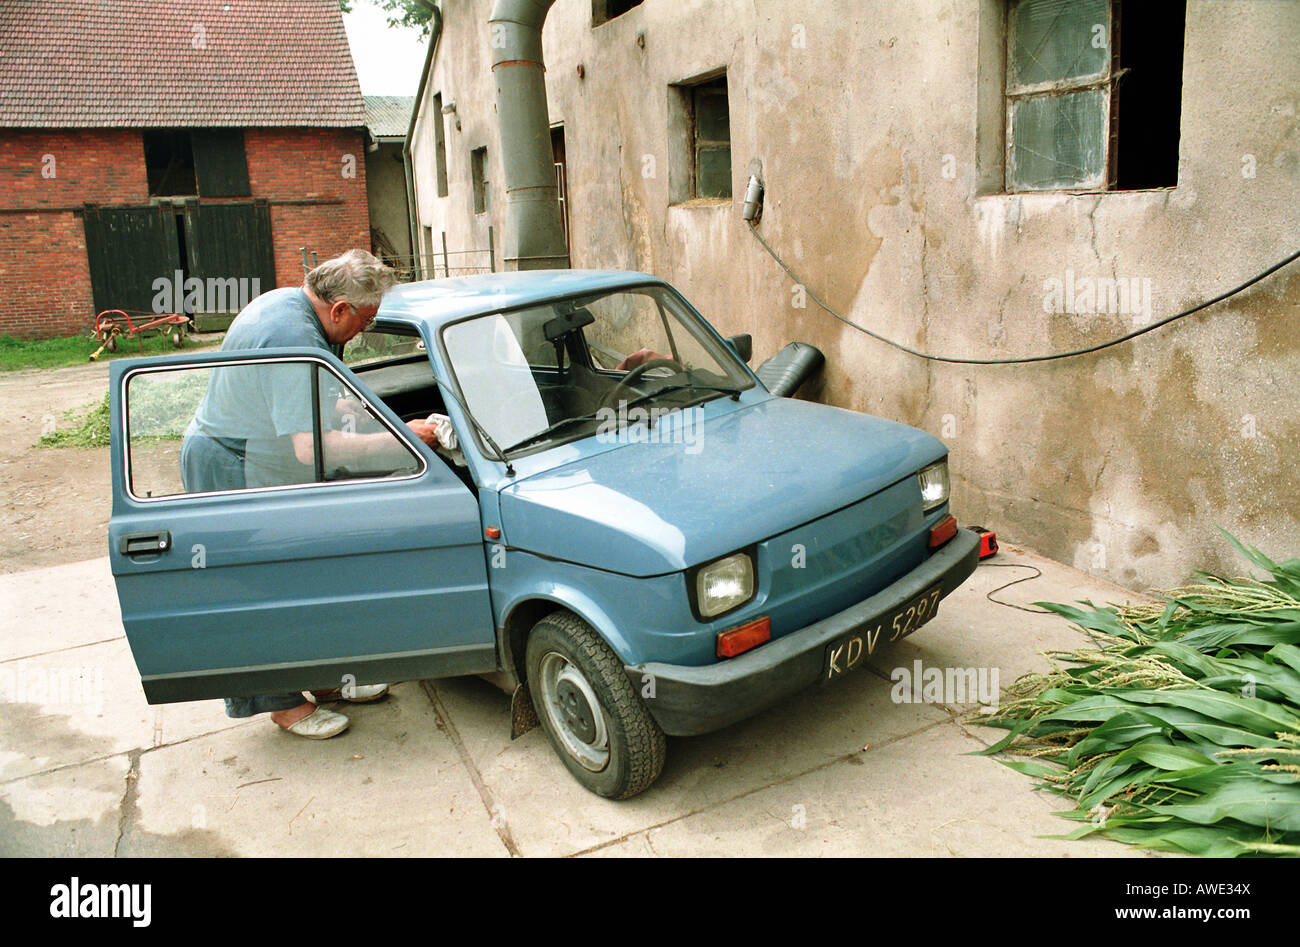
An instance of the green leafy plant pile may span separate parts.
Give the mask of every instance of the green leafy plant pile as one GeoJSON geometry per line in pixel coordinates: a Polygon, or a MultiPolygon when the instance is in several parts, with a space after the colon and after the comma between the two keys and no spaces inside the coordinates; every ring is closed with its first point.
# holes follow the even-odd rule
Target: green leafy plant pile
{"type": "Polygon", "coordinates": [[[109,397],[106,393],[102,401],[87,407],[66,412],[55,430],[42,435],[36,443],[37,447],[60,447],[101,448],[110,446],[110,414],[109,397]]]}
{"type": "Polygon", "coordinates": [[[1228,537],[1239,552],[1269,577],[1225,579],[1201,572],[1198,584],[1159,593],[1161,602],[1100,608],[1038,603],[1083,628],[1097,646],[1049,653],[1050,673],[1025,675],[1008,688],[996,712],[982,722],[1011,731],[985,753],[1006,752],[1019,757],[1006,764],[1075,801],[1076,809],[1061,814],[1084,824],[1063,838],[1098,835],[1145,848],[1206,856],[1300,855],[1300,584],[1300,558],[1278,563],[1228,537]]]}
{"type": "MultiPolygon", "coordinates": [[[[168,372],[142,376],[131,384],[131,428],[133,445],[146,441],[179,440],[193,417],[206,389],[209,372],[168,372]]],[[[42,435],[37,442],[37,447],[67,447],[98,448],[111,446],[109,394],[99,402],[66,412],[55,430],[42,435]]]]}

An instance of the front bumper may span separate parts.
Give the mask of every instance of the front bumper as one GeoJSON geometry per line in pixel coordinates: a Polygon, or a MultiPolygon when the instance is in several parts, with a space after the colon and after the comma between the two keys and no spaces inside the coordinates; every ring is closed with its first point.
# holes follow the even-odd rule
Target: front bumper
{"type": "Polygon", "coordinates": [[[653,679],[653,696],[645,699],[646,707],[666,734],[677,736],[697,735],[723,728],[818,682],[822,678],[827,645],[869,626],[920,593],[940,583],[944,599],[972,574],[978,562],[980,540],[976,533],[960,528],[957,535],[910,573],[874,595],[842,611],[742,655],[699,668],[651,662],[624,668],[637,693],[647,693],[647,682],[653,679]]]}

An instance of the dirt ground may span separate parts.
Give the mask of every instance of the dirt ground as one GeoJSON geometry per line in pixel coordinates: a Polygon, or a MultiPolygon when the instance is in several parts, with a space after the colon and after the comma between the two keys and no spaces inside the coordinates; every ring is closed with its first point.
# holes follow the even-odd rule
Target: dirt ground
{"type": "MultiPolygon", "coordinates": [[[[107,532],[111,509],[109,449],[39,448],[33,447],[48,424],[62,425],[64,412],[98,403],[107,391],[109,363],[91,363],[65,368],[0,373],[0,575],[107,555],[107,532]]],[[[186,347],[187,352],[215,348],[216,341],[186,347]]]]}

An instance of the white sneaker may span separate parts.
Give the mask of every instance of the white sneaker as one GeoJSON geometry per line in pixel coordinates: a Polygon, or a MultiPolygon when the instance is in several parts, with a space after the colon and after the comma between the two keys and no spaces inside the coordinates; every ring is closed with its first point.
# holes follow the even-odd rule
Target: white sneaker
{"type": "Polygon", "coordinates": [[[307,738],[321,740],[331,738],[347,730],[350,725],[350,719],[346,716],[318,706],[314,711],[288,727],[282,728],[293,734],[307,738]]]}
{"type": "Polygon", "coordinates": [[[328,691],[310,692],[310,699],[319,704],[324,702],[345,701],[355,703],[366,703],[380,700],[388,694],[389,684],[373,684],[371,685],[352,685],[346,688],[338,688],[328,691]]]}

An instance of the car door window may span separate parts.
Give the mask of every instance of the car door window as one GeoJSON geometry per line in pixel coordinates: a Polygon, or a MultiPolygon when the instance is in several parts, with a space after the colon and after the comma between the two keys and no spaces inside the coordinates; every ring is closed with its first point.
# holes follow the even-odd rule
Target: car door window
{"type": "Polygon", "coordinates": [[[201,365],[132,372],[125,381],[126,473],[130,493],[138,499],[365,479],[414,476],[423,470],[423,461],[343,378],[326,365],[307,359],[275,359],[212,367],[201,365]]]}

